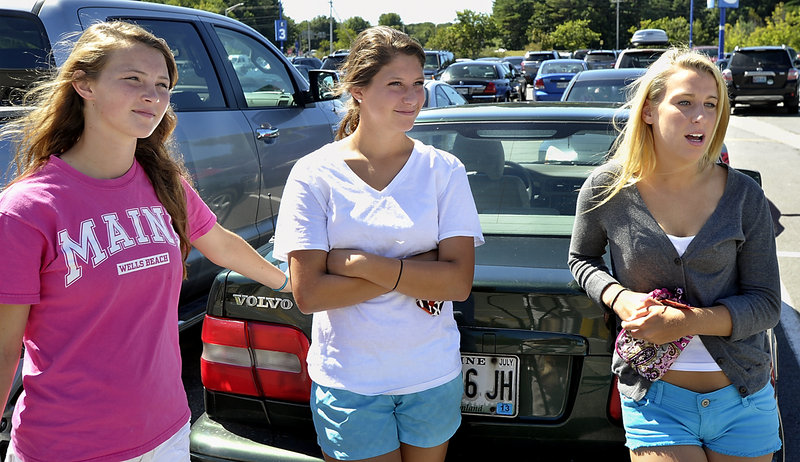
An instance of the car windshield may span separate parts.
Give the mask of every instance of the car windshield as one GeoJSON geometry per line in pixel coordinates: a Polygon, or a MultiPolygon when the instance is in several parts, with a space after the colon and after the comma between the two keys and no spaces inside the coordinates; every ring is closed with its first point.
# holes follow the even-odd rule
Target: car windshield
{"type": "Polygon", "coordinates": [[[540,69],[540,74],[555,74],[568,73],[575,74],[585,69],[581,64],[577,63],[565,63],[554,61],[549,61],[544,63],[543,63],[540,69]]]}
{"type": "Polygon", "coordinates": [[[484,79],[486,78],[493,79],[497,78],[497,74],[494,65],[486,64],[460,65],[456,64],[448,67],[443,74],[442,80],[465,78],[479,78],[484,79]]]}
{"type": "Polygon", "coordinates": [[[590,172],[605,160],[618,134],[610,123],[601,121],[527,122],[482,122],[418,124],[408,134],[413,138],[456,155],[465,166],[484,232],[490,234],[563,234],[571,227],[579,189],[590,172]]]}
{"type": "Polygon", "coordinates": [[[344,62],[347,56],[329,56],[324,59],[322,66],[322,69],[331,70],[337,70],[344,62]]]}
{"type": "Polygon", "coordinates": [[[769,50],[749,51],[745,50],[734,53],[729,64],[730,67],[762,67],[766,68],[781,67],[791,67],[788,53],[783,50],[769,50]]]}

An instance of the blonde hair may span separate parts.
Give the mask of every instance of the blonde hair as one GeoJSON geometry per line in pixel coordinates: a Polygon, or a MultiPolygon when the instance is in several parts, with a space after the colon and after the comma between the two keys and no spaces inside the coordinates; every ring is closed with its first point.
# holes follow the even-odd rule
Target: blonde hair
{"type": "MultiPolygon", "coordinates": [[[[63,153],[75,145],[84,130],[83,100],[73,87],[73,82],[84,79],[96,79],[104,68],[111,53],[135,44],[143,44],[159,51],[165,57],[171,90],[177,82],[178,72],[174,57],[167,43],[139,26],[122,21],[94,23],[81,34],[65,61],[51,77],[37,84],[25,95],[24,104],[35,106],[25,116],[5,126],[1,135],[14,138],[16,145],[14,161],[15,176],[6,188],[38,171],[48,162],[51,155],[63,153]]],[[[150,180],[158,198],[172,218],[172,224],[179,238],[186,277],[186,258],[191,247],[187,233],[187,208],[185,194],[181,179],[191,180],[182,162],[172,158],[172,135],[178,119],[169,106],[164,116],[150,137],[138,139],[135,156],[150,180]]]]}
{"type": "Polygon", "coordinates": [[[636,183],[653,172],[656,166],[656,159],[652,126],[644,122],[642,116],[646,104],[657,105],[661,103],[665,96],[667,82],[674,73],[682,69],[687,69],[711,75],[715,81],[718,95],[715,126],[707,149],[698,166],[701,171],[716,162],[721,152],[730,116],[730,104],[726,85],[718,68],[706,55],[686,48],[671,48],[665,52],[649,67],[647,71],[632,84],[630,92],[632,96],[624,107],[629,109],[628,119],[613,147],[613,155],[610,160],[620,164],[620,170],[612,184],[602,193],[604,197],[597,205],[601,205],[609,200],[625,187],[636,183]]]}
{"type": "MultiPolygon", "coordinates": [[[[396,56],[400,54],[418,57],[421,67],[425,64],[425,52],[421,45],[415,40],[401,31],[385,26],[376,26],[367,29],[359,34],[352,46],[350,52],[341,69],[343,75],[337,89],[337,94],[341,95],[347,93],[354,87],[363,87],[368,85],[376,74],[396,56]]],[[[347,111],[338,128],[336,139],[341,139],[353,133],[356,129],[360,121],[360,104],[352,97],[347,103],[347,111]]]]}

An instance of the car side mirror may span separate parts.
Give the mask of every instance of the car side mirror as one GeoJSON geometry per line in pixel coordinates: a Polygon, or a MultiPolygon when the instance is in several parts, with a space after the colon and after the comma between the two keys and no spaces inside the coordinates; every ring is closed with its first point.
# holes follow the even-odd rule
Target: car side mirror
{"type": "Polygon", "coordinates": [[[314,101],[326,101],[336,99],[339,97],[336,93],[336,87],[339,81],[339,77],[337,72],[333,70],[315,69],[311,69],[309,72],[309,80],[312,97],[314,101]]]}

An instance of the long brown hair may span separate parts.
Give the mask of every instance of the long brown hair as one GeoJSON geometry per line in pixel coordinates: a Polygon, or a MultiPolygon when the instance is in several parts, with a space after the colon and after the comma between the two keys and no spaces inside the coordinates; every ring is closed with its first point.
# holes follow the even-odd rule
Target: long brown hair
{"type": "MultiPolygon", "coordinates": [[[[417,57],[423,67],[425,62],[425,52],[421,45],[415,40],[401,31],[385,26],[376,26],[367,29],[360,33],[353,44],[347,58],[341,68],[343,75],[337,90],[338,94],[348,93],[353,87],[363,87],[368,85],[374,76],[398,54],[403,54],[417,57]]],[[[353,133],[360,123],[360,105],[353,97],[347,103],[347,111],[338,128],[336,139],[341,139],[353,133]]]]}
{"type": "MultiPolygon", "coordinates": [[[[167,43],[141,27],[124,21],[113,21],[93,24],[81,34],[64,63],[51,77],[35,85],[25,96],[24,103],[35,107],[28,114],[4,127],[2,135],[14,138],[16,142],[14,162],[16,176],[6,187],[38,171],[48,162],[51,155],[63,153],[75,145],[84,130],[83,100],[72,87],[77,75],[82,79],[96,79],[104,68],[112,52],[138,43],[154,48],[162,54],[166,62],[171,89],[176,85],[178,73],[174,57],[167,43]]],[[[186,258],[191,248],[187,232],[187,210],[185,193],[180,179],[191,180],[182,161],[173,156],[173,134],[178,118],[169,106],[160,123],[149,137],[138,139],[135,156],[150,180],[158,198],[171,217],[173,227],[179,238],[185,277],[186,273],[186,258]]]]}

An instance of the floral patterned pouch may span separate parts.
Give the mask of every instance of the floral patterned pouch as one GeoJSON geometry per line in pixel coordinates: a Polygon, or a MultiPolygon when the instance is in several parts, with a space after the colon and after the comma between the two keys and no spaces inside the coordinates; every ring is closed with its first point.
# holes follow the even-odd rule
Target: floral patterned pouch
{"type": "MultiPolygon", "coordinates": [[[[651,381],[655,381],[661,378],[669,369],[672,364],[689,343],[693,336],[686,336],[671,342],[660,345],[632,337],[628,331],[623,329],[619,334],[616,340],[616,352],[641,375],[651,381]]],[[[682,301],[683,290],[679,288],[672,292],[667,289],[657,289],[647,294],[651,297],[662,302],[663,304],[679,308],[689,308],[682,301]]]]}

